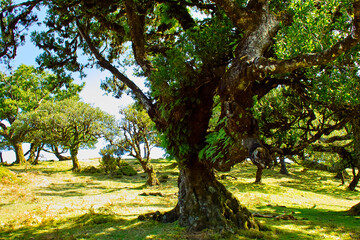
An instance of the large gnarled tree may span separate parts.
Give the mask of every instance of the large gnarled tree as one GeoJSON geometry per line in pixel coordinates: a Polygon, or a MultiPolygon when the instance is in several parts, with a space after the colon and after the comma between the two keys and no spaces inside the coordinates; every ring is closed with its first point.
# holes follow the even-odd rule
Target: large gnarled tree
{"type": "MultiPolygon", "coordinates": [[[[46,22],[47,31],[32,35],[36,45],[45,50],[38,60],[46,67],[75,71],[83,69],[76,55],[80,50],[89,57],[89,62],[111,72],[115,78],[107,80],[107,87],[119,96],[125,85],[142,104],[162,134],[168,152],[176,158],[180,167],[178,205],[160,218],[164,221],[179,220],[180,225],[185,226],[190,230],[215,229],[258,228],[257,224],[249,211],[219,182],[215,178],[214,169],[226,170],[249,156],[264,158],[267,154],[259,155],[254,152],[253,144],[259,145],[262,151],[266,151],[259,143],[257,124],[252,115],[253,98],[261,98],[278,85],[294,80],[289,75],[298,70],[319,65],[332,64],[340,56],[358,45],[360,28],[360,1],[316,1],[220,0],[157,0],[88,1],[75,0],[69,1],[54,0],[42,2],[48,10],[46,22]],[[138,66],[138,73],[145,77],[149,92],[144,92],[127,76],[121,72],[119,62],[129,46],[130,41],[133,59],[130,63],[138,66]],[[209,121],[213,117],[214,96],[220,96],[221,110],[217,126],[209,132],[209,121]]],[[[13,11],[12,7],[6,7],[3,12],[13,11]]]]}

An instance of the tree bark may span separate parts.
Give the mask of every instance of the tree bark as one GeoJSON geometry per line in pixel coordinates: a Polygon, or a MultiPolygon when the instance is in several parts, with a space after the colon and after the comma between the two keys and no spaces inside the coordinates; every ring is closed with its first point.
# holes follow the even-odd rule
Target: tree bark
{"type": "Polygon", "coordinates": [[[153,186],[160,185],[160,181],[158,180],[155,172],[153,167],[151,163],[148,163],[143,160],[139,160],[145,173],[149,174],[148,175],[148,178],[146,184],[150,186],[153,186]]]}
{"type": "Polygon", "coordinates": [[[0,152],[0,163],[4,163],[2,155],[2,152],[0,152]]]}
{"type": "Polygon", "coordinates": [[[258,166],[257,167],[256,175],[255,182],[256,183],[261,183],[262,176],[263,168],[262,168],[258,166]]]}
{"type": "Polygon", "coordinates": [[[28,162],[33,165],[37,165],[38,164],[38,160],[34,157],[37,157],[34,155],[36,155],[35,153],[39,145],[33,143],[32,142],[30,146],[29,155],[28,162]]]}
{"type": "Polygon", "coordinates": [[[70,160],[71,158],[71,156],[65,156],[61,155],[61,153],[59,151],[58,147],[54,145],[53,147],[52,145],[53,154],[57,157],[59,161],[63,161],[70,160]]]}
{"type": "Polygon", "coordinates": [[[79,161],[77,157],[78,151],[78,149],[70,149],[70,152],[73,165],[72,171],[75,172],[79,172],[80,170],[80,166],[79,161]]]}
{"type": "Polygon", "coordinates": [[[358,175],[354,175],[353,179],[349,185],[348,188],[349,190],[354,191],[360,179],[360,169],[357,174],[358,175]]]}
{"type": "Polygon", "coordinates": [[[198,161],[190,161],[185,167],[181,168],[178,182],[179,186],[179,201],[177,207],[162,216],[162,221],[173,221],[178,219],[181,226],[187,227],[189,231],[200,231],[204,229],[212,229],[216,231],[233,231],[237,229],[259,229],[259,225],[250,212],[243,206],[239,202],[230,192],[226,190],[225,186],[215,179],[213,170],[202,163],[198,161]]]}
{"type": "Polygon", "coordinates": [[[26,159],[25,159],[23,150],[22,145],[21,143],[14,143],[13,145],[16,157],[16,159],[15,163],[20,165],[24,165],[26,163],[26,159]]]}
{"type": "Polygon", "coordinates": [[[280,173],[285,175],[289,175],[289,173],[287,169],[285,159],[284,157],[280,157],[280,164],[281,166],[280,173]]]}

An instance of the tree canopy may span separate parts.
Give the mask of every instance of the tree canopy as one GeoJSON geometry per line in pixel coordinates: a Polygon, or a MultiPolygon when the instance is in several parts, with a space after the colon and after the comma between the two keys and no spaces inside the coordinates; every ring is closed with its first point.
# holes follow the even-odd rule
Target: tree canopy
{"type": "Polygon", "coordinates": [[[0,127],[1,125],[0,135],[4,137],[10,146],[14,148],[16,155],[16,159],[18,163],[23,163],[25,160],[21,145],[27,132],[16,132],[11,127],[14,122],[20,115],[31,111],[37,108],[41,103],[43,101],[52,99],[56,101],[68,98],[71,96],[76,97],[81,90],[83,86],[72,83],[73,79],[67,79],[59,78],[55,75],[45,71],[39,70],[32,66],[21,65],[12,73],[8,75],[4,73],[0,73],[0,127]]]}
{"type": "Polygon", "coordinates": [[[152,148],[159,145],[159,141],[158,134],[153,123],[147,114],[145,110],[135,104],[132,104],[125,108],[120,110],[122,117],[118,124],[119,131],[117,136],[113,136],[109,139],[110,145],[108,148],[113,149],[122,155],[126,153],[138,160],[144,171],[148,176],[147,184],[152,186],[161,184],[160,183],[156,176],[156,172],[151,163],[151,156],[150,156],[152,148]]]}
{"type": "MultiPolygon", "coordinates": [[[[258,228],[258,224],[251,215],[214,176],[213,169],[227,170],[250,155],[259,162],[268,157],[267,148],[261,143],[259,127],[253,113],[254,101],[259,100],[281,85],[304,85],[304,90],[296,93],[307,96],[311,90],[305,83],[309,82],[326,92],[328,88],[318,78],[336,79],[338,86],[342,86],[341,82],[354,82],[354,86],[346,84],[339,93],[342,97],[347,90],[358,86],[357,79],[358,44],[360,35],[360,0],[305,1],[231,0],[158,0],[86,1],[78,0],[66,1],[60,0],[40,1],[36,0],[13,6],[11,1],[2,1],[2,24],[11,29],[17,30],[11,20],[18,18],[28,20],[34,4],[48,9],[43,32],[32,33],[32,39],[38,47],[44,50],[37,60],[44,67],[53,69],[57,74],[66,74],[72,71],[81,71],[86,67],[95,66],[112,73],[113,77],[106,80],[102,85],[117,96],[127,88],[144,107],[162,135],[162,140],[168,152],[178,160],[180,168],[179,187],[179,201],[175,209],[158,217],[163,221],[173,221],[178,219],[180,224],[191,230],[210,228],[218,230],[240,228],[258,228]],[[143,91],[127,76],[121,70],[124,64],[137,67],[138,76],[143,76],[149,91],[143,91]],[[215,114],[214,109],[216,105],[220,105],[220,114],[215,114]],[[85,55],[88,59],[85,63],[81,55],[85,55]],[[214,98],[220,101],[215,105],[214,98]]],[[[13,49],[19,44],[10,42],[12,31],[1,30],[5,40],[13,49]]],[[[320,101],[336,104],[336,96],[329,92],[329,97],[322,93],[320,101]]]]}
{"type": "Polygon", "coordinates": [[[80,101],[77,99],[71,98],[60,101],[48,101],[43,103],[35,110],[22,115],[15,123],[17,131],[24,131],[28,133],[28,141],[33,141],[60,146],[64,149],[70,150],[70,154],[73,162],[73,171],[80,171],[80,166],[77,157],[79,149],[88,148],[94,148],[99,138],[104,137],[112,132],[115,126],[115,122],[114,117],[102,111],[98,108],[95,108],[86,103],[80,101]]]}

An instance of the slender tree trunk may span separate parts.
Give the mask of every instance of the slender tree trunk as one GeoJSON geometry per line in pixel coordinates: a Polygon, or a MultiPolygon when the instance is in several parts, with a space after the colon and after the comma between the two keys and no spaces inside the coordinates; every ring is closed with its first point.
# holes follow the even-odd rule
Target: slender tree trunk
{"type": "Polygon", "coordinates": [[[256,183],[261,183],[263,168],[258,166],[257,167],[256,175],[255,182],[256,183]]]}
{"type": "Polygon", "coordinates": [[[23,148],[21,143],[17,143],[13,144],[13,146],[15,151],[16,159],[15,163],[20,165],[24,165],[26,162],[26,160],[24,156],[23,148]]]}
{"type": "Polygon", "coordinates": [[[32,164],[35,165],[39,164],[37,163],[39,162],[35,162],[35,152],[37,148],[37,145],[33,143],[30,144],[29,157],[27,161],[32,164]]]}
{"type": "Polygon", "coordinates": [[[204,229],[212,229],[216,231],[242,229],[259,229],[259,225],[250,212],[243,206],[239,202],[230,192],[226,190],[225,186],[215,179],[214,171],[199,161],[194,162],[190,161],[188,165],[184,167],[180,170],[179,183],[179,202],[175,208],[161,217],[164,222],[178,219],[181,226],[187,227],[189,231],[200,231],[204,229]]]}
{"type": "Polygon", "coordinates": [[[2,152],[0,152],[0,163],[4,163],[2,155],[2,152]]]}
{"type": "Polygon", "coordinates": [[[77,172],[81,171],[80,170],[80,166],[79,161],[77,157],[78,151],[77,147],[76,149],[70,149],[70,152],[73,165],[72,171],[77,172]]]}
{"type": "Polygon", "coordinates": [[[289,175],[286,165],[285,159],[284,157],[280,157],[280,163],[281,167],[280,172],[282,174],[289,175]]]}
{"type": "Polygon", "coordinates": [[[348,188],[349,190],[354,191],[360,179],[360,170],[357,171],[359,172],[355,175],[354,175],[353,179],[349,185],[348,188]]]}

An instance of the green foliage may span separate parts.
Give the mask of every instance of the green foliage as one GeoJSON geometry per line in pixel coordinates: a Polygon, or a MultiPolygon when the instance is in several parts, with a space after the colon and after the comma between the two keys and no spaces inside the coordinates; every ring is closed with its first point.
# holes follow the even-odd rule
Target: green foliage
{"type": "Polygon", "coordinates": [[[292,12],[294,21],[291,25],[283,28],[276,37],[276,52],[278,57],[282,59],[287,59],[304,53],[319,52],[324,50],[336,43],[336,41],[345,37],[350,34],[351,28],[349,28],[351,17],[348,12],[351,6],[350,1],[331,0],[323,3],[316,1],[307,0],[305,1],[290,1],[287,5],[288,11],[292,12]]]}
{"type": "Polygon", "coordinates": [[[205,160],[209,160],[213,162],[217,161],[219,159],[224,159],[224,153],[226,154],[232,144],[234,144],[233,140],[231,138],[226,132],[224,127],[221,128],[221,129],[208,134],[206,138],[207,145],[199,153],[199,158],[205,160]]]}
{"type": "Polygon", "coordinates": [[[84,85],[80,86],[72,83],[72,79],[60,79],[54,75],[48,73],[48,72],[37,70],[32,66],[20,65],[18,69],[8,76],[4,73],[0,73],[1,82],[0,85],[0,117],[1,121],[6,120],[12,123],[20,113],[25,113],[35,109],[43,100],[60,100],[70,97],[68,96],[76,97],[78,93],[84,85]],[[65,88],[62,87],[66,84],[65,88]]]}
{"type": "MultiPolygon", "coordinates": [[[[29,135],[29,127],[17,128],[15,123],[17,119],[39,107],[40,103],[44,101],[57,101],[71,97],[78,98],[78,94],[84,85],[72,84],[73,80],[70,78],[63,78],[35,68],[32,66],[20,65],[16,70],[9,75],[0,72],[0,124],[1,122],[0,134],[3,139],[3,145],[11,146],[15,149],[17,162],[21,163],[25,160],[21,149],[19,150],[17,146],[26,140],[26,136],[29,135]]],[[[36,139],[30,139],[29,142],[36,142],[36,139]]]]}
{"type": "Polygon", "coordinates": [[[107,148],[101,149],[100,153],[102,157],[100,161],[100,167],[104,169],[105,173],[109,173],[111,175],[115,177],[120,177],[124,175],[127,176],[133,176],[137,174],[137,172],[133,167],[129,165],[129,163],[122,159],[121,158],[120,156],[116,157],[114,156],[117,149],[113,146],[109,147],[109,145],[107,148]]]}
{"type": "Polygon", "coordinates": [[[105,173],[108,173],[113,174],[120,166],[121,161],[122,161],[120,157],[113,157],[114,151],[113,149],[102,149],[101,148],[100,153],[102,156],[101,160],[100,161],[100,166],[104,169],[105,173]]]}
{"type": "Polygon", "coordinates": [[[137,175],[137,172],[132,166],[128,165],[124,165],[120,167],[119,170],[123,175],[128,176],[133,176],[137,175]]]}
{"type": "Polygon", "coordinates": [[[159,141],[158,134],[155,128],[154,122],[150,119],[148,115],[144,109],[134,104],[120,110],[120,114],[124,115],[118,123],[117,130],[119,134],[111,136],[107,140],[111,143],[104,149],[105,153],[107,150],[111,155],[116,154],[114,155],[120,156],[126,153],[137,159],[141,162],[145,162],[149,161],[150,152],[152,148],[159,145],[159,141]]]}
{"type": "Polygon", "coordinates": [[[84,103],[72,98],[56,102],[47,101],[42,103],[36,110],[23,115],[16,122],[16,128],[19,132],[23,129],[27,129],[30,134],[27,136],[30,141],[37,141],[60,146],[64,149],[69,149],[72,155],[73,152],[76,156],[79,148],[94,148],[96,143],[99,138],[115,133],[114,128],[115,121],[114,117],[102,111],[98,108],[93,107],[89,104],[84,103]]]}

